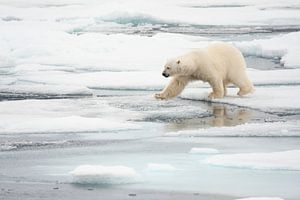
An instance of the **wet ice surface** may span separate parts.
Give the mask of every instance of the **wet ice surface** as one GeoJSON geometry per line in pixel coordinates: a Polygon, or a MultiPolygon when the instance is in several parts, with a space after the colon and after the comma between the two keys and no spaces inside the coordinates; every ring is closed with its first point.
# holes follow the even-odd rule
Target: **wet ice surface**
{"type": "MultiPolygon", "coordinates": [[[[179,191],[173,198],[177,199],[180,192],[197,195],[207,194],[220,195],[216,199],[234,199],[248,197],[265,197],[269,199],[299,199],[300,172],[299,167],[300,104],[299,95],[300,76],[299,43],[299,1],[261,1],[251,0],[241,3],[234,1],[183,1],[126,1],[123,5],[109,1],[32,1],[1,1],[0,6],[0,168],[0,198],[9,199],[32,198],[35,192],[28,192],[26,184],[35,184],[39,189],[44,184],[56,184],[60,187],[71,187],[70,193],[75,193],[86,189],[90,191],[99,189],[123,194],[120,189],[132,192],[130,198],[135,195],[134,190],[150,190],[162,194],[166,191],[179,191]],[[244,53],[249,68],[248,72],[256,87],[256,93],[240,99],[236,96],[237,88],[229,87],[229,96],[223,99],[211,101],[206,98],[210,89],[208,85],[200,82],[190,84],[181,96],[169,101],[156,101],[152,95],[162,89],[169,81],[161,76],[161,69],[166,59],[192,49],[202,47],[215,40],[232,42],[244,53]],[[19,193],[12,192],[14,183],[19,193]]],[[[43,195],[48,198],[53,197],[46,191],[43,195]]]]}

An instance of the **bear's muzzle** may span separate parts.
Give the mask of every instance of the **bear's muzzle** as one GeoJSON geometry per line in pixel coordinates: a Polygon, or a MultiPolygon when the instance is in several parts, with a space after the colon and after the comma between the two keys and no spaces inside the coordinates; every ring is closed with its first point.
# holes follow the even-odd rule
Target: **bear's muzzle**
{"type": "Polygon", "coordinates": [[[169,77],[169,74],[167,74],[164,72],[161,74],[165,77],[169,77]]]}

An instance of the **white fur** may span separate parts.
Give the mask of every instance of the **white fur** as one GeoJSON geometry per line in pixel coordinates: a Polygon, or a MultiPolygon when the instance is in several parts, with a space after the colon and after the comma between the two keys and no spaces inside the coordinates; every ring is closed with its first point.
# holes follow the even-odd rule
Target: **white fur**
{"type": "Polygon", "coordinates": [[[173,77],[169,85],[166,86],[162,92],[154,95],[158,99],[167,99],[175,97],[181,93],[184,88],[190,81],[197,80],[201,80],[210,84],[213,90],[213,92],[208,96],[211,98],[221,98],[226,96],[226,88],[228,84],[235,84],[239,89],[238,95],[242,96],[254,91],[253,85],[246,73],[246,64],[243,56],[239,50],[230,44],[219,42],[210,45],[203,49],[195,50],[174,59],[169,60],[165,65],[163,73],[166,76],[171,76],[173,77]]]}

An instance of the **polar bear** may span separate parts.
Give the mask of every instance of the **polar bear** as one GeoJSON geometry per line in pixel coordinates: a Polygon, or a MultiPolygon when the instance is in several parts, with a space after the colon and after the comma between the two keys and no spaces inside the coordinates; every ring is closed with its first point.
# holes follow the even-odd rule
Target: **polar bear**
{"type": "Polygon", "coordinates": [[[230,44],[222,42],[215,42],[202,49],[190,51],[186,54],[170,60],[165,65],[162,75],[166,77],[173,77],[170,83],[164,88],[162,92],[155,94],[155,98],[163,100],[175,97],[181,93],[186,85],[191,81],[200,80],[209,83],[213,91],[210,93],[209,98],[221,98],[227,95],[227,85],[232,83],[239,88],[238,96],[242,96],[254,91],[253,85],[246,73],[246,63],[242,54],[237,48],[230,44]]]}

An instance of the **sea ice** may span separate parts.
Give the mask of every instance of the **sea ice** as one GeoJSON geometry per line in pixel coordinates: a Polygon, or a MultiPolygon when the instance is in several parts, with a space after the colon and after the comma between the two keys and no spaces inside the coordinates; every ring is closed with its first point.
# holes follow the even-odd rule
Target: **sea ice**
{"type": "Polygon", "coordinates": [[[273,58],[280,58],[280,62],[287,67],[300,67],[300,60],[299,56],[300,50],[299,44],[300,40],[300,32],[294,32],[283,35],[281,35],[268,39],[259,39],[251,41],[236,42],[235,43],[242,52],[247,55],[251,55],[260,57],[273,58]]]}
{"type": "Polygon", "coordinates": [[[203,161],[204,163],[218,166],[227,167],[231,167],[251,169],[274,170],[300,170],[300,150],[292,150],[288,151],[277,152],[259,153],[252,153],[230,154],[216,155],[208,158],[203,161]]]}
{"type": "Polygon", "coordinates": [[[88,96],[92,96],[92,91],[86,87],[82,86],[70,85],[64,85],[44,84],[19,84],[15,85],[0,85],[0,91],[4,93],[21,94],[33,94],[54,95],[69,95],[88,96]]]}
{"type": "Polygon", "coordinates": [[[14,115],[10,116],[5,115],[1,115],[0,125],[1,133],[48,133],[71,132],[94,132],[119,130],[123,130],[134,129],[138,127],[137,125],[129,123],[113,121],[108,119],[94,118],[77,116],[57,117],[46,117],[38,116],[40,117],[28,116],[25,118],[21,116],[14,115]]]}
{"type": "Polygon", "coordinates": [[[169,164],[161,163],[149,163],[147,166],[146,170],[149,171],[171,171],[178,170],[177,168],[169,164]]]}
{"type": "Polygon", "coordinates": [[[276,113],[281,113],[285,112],[286,114],[291,113],[291,114],[299,112],[300,104],[300,95],[295,95],[300,93],[300,86],[284,86],[272,87],[256,87],[254,93],[248,95],[244,97],[240,97],[235,94],[239,91],[237,88],[228,88],[228,94],[226,97],[219,99],[209,99],[208,94],[212,89],[196,88],[191,88],[184,90],[181,96],[183,99],[198,100],[202,100],[211,102],[224,103],[257,109],[265,112],[276,113]]]}
{"type": "Polygon", "coordinates": [[[90,98],[86,99],[66,99],[44,100],[30,100],[8,101],[0,101],[0,133],[25,133],[68,132],[92,132],[135,129],[139,128],[139,125],[135,123],[130,123],[126,121],[128,118],[130,111],[124,111],[120,114],[116,115],[115,113],[119,113],[120,109],[111,107],[104,101],[97,99],[90,98]]]}
{"type": "Polygon", "coordinates": [[[195,147],[191,149],[189,153],[194,154],[216,154],[220,153],[219,150],[212,148],[199,148],[195,147]]]}
{"type": "Polygon", "coordinates": [[[277,197],[248,197],[250,198],[246,198],[236,199],[237,200],[284,200],[284,199],[277,197]]]}
{"type": "MultiPolygon", "coordinates": [[[[81,89],[83,94],[89,92],[87,88],[108,89],[136,89],[153,90],[162,89],[170,80],[165,78],[161,75],[162,66],[157,66],[161,69],[148,71],[143,69],[145,71],[122,71],[110,72],[104,71],[98,72],[76,73],[71,73],[60,71],[47,71],[47,73],[43,72],[43,71],[26,73],[21,75],[19,79],[23,81],[34,83],[44,84],[46,89],[53,91],[57,87],[61,86],[61,89],[57,89],[57,93],[60,93],[60,91],[69,88],[74,90],[73,93],[81,89]],[[87,87],[85,91],[82,88],[87,87]]],[[[281,84],[288,85],[300,84],[299,78],[300,74],[300,69],[280,70],[259,70],[249,69],[248,72],[255,85],[279,85],[281,84]],[[265,78],[267,75],[268,79],[265,78]]],[[[209,86],[199,81],[191,83],[188,87],[207,87],[209,86]]],[[[3,91],[6,88],[12,88],[11,91],[16,90],[22,90],[22,86],[20,84],[16,86],[15,85],[3,87],[3,91]]],[[[33,86],[32,91],[37,91],[37,88],[33,86]]]]}
{"type": "Polygon", "coordinates": [[[234,137],[232,136],[239,137],[273,137],[300,136],[299,125],[299,121],[289,122],[276,122],[256,123],[252,123],[239,125],[231,127],[216,127],[208,128],[204,129],[204,128],[196,130],[186,130],[166,133],[165,136],[183,136],[206,137],[234,137]]]}
{"type": "Polygon", "coordinates": [[[134,169],[129,167],[123,166],[112,166],[92,165],[80,165],[70,172],[74,179],[73,183],[88,184],[124,184],[137,182],[140,176],[134,169]]]}

